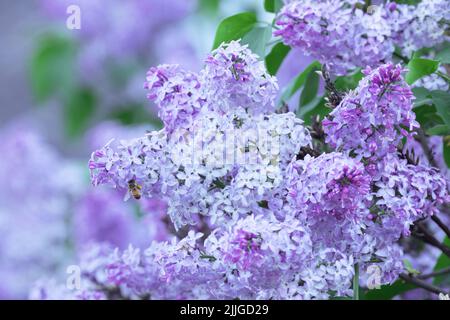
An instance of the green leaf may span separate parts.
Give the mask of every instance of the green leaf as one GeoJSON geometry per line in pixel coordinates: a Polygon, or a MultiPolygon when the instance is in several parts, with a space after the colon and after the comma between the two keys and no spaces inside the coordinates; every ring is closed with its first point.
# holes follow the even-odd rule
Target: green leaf
{"type": "Polygon", "coordinates": [[[446,164],[449,169],[450,167],[450,146],[446,140],[447,136],[445,139],[444,137],[443,150],[443,156],[446,164]]]}
{"type": "Polygon", "coordinates": [[[283,92],[281,98],[280,105],[284,102],[286,103],[305,83],[310,73],[311,72],[318,71],[321,69],[321,65],[319,62],[315,61],[314,62],[310,64],[307,68],[292,80],[291,82],[283,92]]]}
{"type": "Polygon", "coordinates": [[[321,97],[319,96],[313,99],[310,103],[298,109],[296,114],[300,118],[304,120],[305,124],[306,125],[310,125],[312,122],[313,118],[319,115],[322,120],[325,116],[326,116],[331,112],[330,108],[326,107],[326,101],[324,96],[321,97]]]}
{"type": "Polygon", "coordinates": [[[319,86],[319,76],[315,70],[312,70],[308,75],[303,89],[300,96],[299,107],[300,108],[308,104],[316,98],[319,86]]]}
{"type": "Polygon", "coordinates": [[[414,269],[411,263],[408,259],[403,259],[403,263],[405,268],[409,274],[413,275],[417,275],[421,272],[415,269],[414,269]]]}
{"type": "Polygon", "coordinates": [[[271,39],[272,34],[272,30],[271,26],[257,26],[250,30],[242,39],[241,44],[248,44],[249,49],[256,54],[263,60],[266,55],[266,46],[267,42],[271,39]]]}
{"type": "Polygon", "coordinates": [[[136,103],[131,103],[126,105],[119,105],[114,107],[112,112],[108,116],[108,118],[118,121],[124,125],[143,124],[149,124],[157,130],[162,129],[163,125],[160,119],[156,116],[152,116],[146,109],[142,104],[136,103]]]}
{"type": "Polygon", "coordinates": [[[437,53],[435,59],[440,61],[442,63],[446,64],[450,64],[450,46],[448,46],[441,51],[437,53]]]}
{"type": "Polygon", "coordinates": [[[427,130],[426,129],[426,134],[432,136],[445,136],[450,134],[450,129],[447,125],[443,124],[439,124],[427,130]]]}
{"type": "Polygon", "coordinates": [[[39,41],[39,45],[32,58],[30,68],[30,78],[33,95],[37,103],[42,103],[51,97],[57,94],[66,93],[72,85],[74,69],[74,62],[76,51],[74,44],[69,40],[57,35],[46,35],[39,41]]]}
{"type": "Polygon", "coordinates": [[[249,32],[254,28],[257,23],[257,18],[255,13],[249,12],[244,12],[225,18],[219,25],[215,36],[213,48],[214,49],[218,48],[222,43],[227,43],[233,40],[237,40],[241,39],[249,32]]]}
{"type": "Polygon", "coordinates": [[[431,97],[434,104],[436,108],[437,114],[443,119],[444,123],[450,126],[450,93],[443,91],[436,90],[431,92],[431,97]]]}
{"type": "Polygon", "coordinates": [[[405,77],[406,82],[411,85],[417,80],[425,76],[433,73],[437,70],[439,65],[439,61],[420,58],[413,58],[408,64],[408,72],[405,77]]]}
{"type": "Polygon", "coordinates": [[[334,296],[336,297],[331,297],[330,300],[339,300],[337,301],[346,300],[354,300],[350,297],[340,296],[334,296]]]}
{"type": "Polygon", "coordinates": [[[283,1],[281,0],[264,0],[264,7],[267,12],[275,13],[279,11],[283,6],[283,1]]]}
{"type": "Polygon", "coordinates": [[[390,300],[396,296],[403,293],[416,288],[413,284],[407,283],[401,280],[397,280],[396,282],[391,285],[384,285],[379,289],[375,289],[367,291],[364,296],[364,300],[390,300]]]}
{"type": "Polygon", "coordinates": [[[337,77],[335,81],[335,85],[338,90],[346,91],[355,89],[357,86],[359,82],[363,77],[363,75],[360,69],[359,69],[352,74],[347,76],[343,76],[337,77]]]}
{"type": "Polygon", "coordinates": [[[432,100],[431,99],[431,92],[425,88],[421,87],[417,87],[412,89],[414,95],[416,99],[414,101],[414,107],[419,107],[425,105],[429,105],[433,104],[432,100]]]}
{"type": "Polygon", "coordinates": [[[413,109],[416,115],[416,119],[420,124],[422,129],[426,131],[438,125],[442,125],[445,124],[441,117],[437,114],[436,108],[433,103],[430,105],[422,105],[413,109]]]}
{"type": "Polygon", "coordinates": [[[396,0],[395,2],[402,4],[416,5],[422,0],[396,0]]]}
{"type": "MultiPolygon", "coordinates": [[[[446,255],[443,252],[438,259],[436,264],[434,268],[434,271],[438,271],[445,268],[450,267],[450,258],[446,255]]],[[[434,278],[433,283],[436,285],[440,284],[446,281],[450,284],[450,277],[447,275],[442,275],[434,278]]],[[[444,245],[450,246],[450,238],[446,237],[444,241],[444,245]]]]}
{"type": "Polygon", "coordinates": [[[89,123],[90,117],[94,114],[96,103],[96,98],[94,94],[90,89],[86,88],[80,88],[72,92],[65,106],[64,113],[65,126],[66,132],[69,137],[74,138],[82,134],[87,128],[89,123]]]}
{"type": "Polygon", "coordinates": [[[290,51],[291,49],[290,47],[285,45],[282,43],[278,43],[272,48],[270,53],[266,56],[265,62],[267,70],[268,70],[269,74],[274,75],[277,73],[283,61],[290,51]]]}

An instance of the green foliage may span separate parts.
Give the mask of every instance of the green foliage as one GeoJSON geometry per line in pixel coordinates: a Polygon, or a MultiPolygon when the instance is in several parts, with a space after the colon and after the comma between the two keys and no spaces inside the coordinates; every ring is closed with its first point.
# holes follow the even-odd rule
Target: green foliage
{"type": "Polygon", "coordinates": [[[281,0],[264,0],[264,7],[267,12],[276,13],[283,7],[283,1],[281,0]]]}
{"type": "Polygon", "coordinates": [[[280,105],[283,103],[287,103],[292,96],[302,87],[304,86],[308,78],[310,73],[313,72],[321,70],[321,65],[319,62],[315,61],[309,65],[306,69],[294,78],[291,82],[284,90],[281,97],[280,105]]]}
{"type": "MultiPolygon", "coordinates": [[[[450,267],[450,259],[446,254],[442,253],[438,259],[436,264],[434,268],[434,271],[438,271],[445,268],[450,267]]],[[[450,285],[450,278],[448,274],[447,275],[443,275],[435,277],[433,281],[434,284],[437,285],[441,284],[446,281],[448,285],[449,283],[450,285]]],[[[446,237],[443,243],[450,247],[450,238],[446,237]]]]}
{"type": "Polygon", "coordinates": [[[416,275],[420,274],[420,271],[417,270],[413,267],[411,262],[407,259],[403,259],[403,263],[405,268],[408,273],[408,274],[412,275],[416,275]]]}
{"type": "Polygon", "coordinates": [[[445,136],[450,133],[450,98],[449,93],[442,91],[431,91],[431,92],[424,88],[414,88],[413,92],[416,98],[414,110],[416,117],[422,128],[428,135],[434,135],[445,136]]]}
{"type": "Polygon", "coordinates": [[[319,87],[320,77],[317,72],[318,71],[313,69],[309,73],[306,79],[303,90],[302,90],[299,101],[299,105],[296,113],[298,117],[303,119],[307,125],[311,124],[313,117],[318,115],[323,119],[331,110],[330,108],[326,107],[325,103],[326,103],[324,96],[317,96],[318,91],[319,87]]]}
{"type": "Polygon", "coordinates": [[[403,293],[416,288],[413,284],[407,283],[401,280],[397,280],[396,282],[391,285],[384,285],[379,289],[375,289],[367,291],[363,296],[364,300],[390,300],[396,296],[403,293]]]}
{"type": "Polygon", "coordinates": [[[356,88],[359,82],[363,77],[363,75],[360,68],[350,75],[337,77],[335,81],[335,85],[338,90],[345,91],[352,90],[356,88]]]}
{"type": "Polygon", "coordinates": [[[262,59],[266,56],[266,46],[267,42],[271,39],[272,34],[272,30],[271,26],[254,26],[248,33],[244,35],[241,42],[244,44],[248,44],[249,49],[256,54],[262,59]]]}
{"type": "Polygon", "coordinates": [[[435,105],[438,115],[443,119],[444,123],[448,126],[450,126],[450,93],[438,90],[435,90],[430,93],[434,105],[435,105]]]}
{"type": "Polygon", "coordinates": [[[440,61],[442,63],[446,64],[450,64],[450,44],[447,43],[447,44],[442,50],[437,53],[435,59],[440,61]]]}
{"type": "Polygon", "coordinates": [[[321,119],[322,119],[330,113],[331,109],[326,106],[325,96],[316,96],[309,104],[305,105],[298,109],[296,114],[299,118],[303,119],[306,125],[311,125],[313,118],[319,115],[321,119]]]}
{"type": "Polygon", "coordinates": [[[272,47],[271,52],[266,56],[265,61],[266,67],[269,73],[269,74],[274,75],[276,74],[281,66],[283,61],[290,51],[291,49],[290,47],[285,45],[282,43],[278,43],[272,47]]]}
{"type": "Polygon", "coordinates": [[[219,25],[214,39],[213,50],[220,46],[223,42],[227,43],[233,40],[237,40],[242,38],[254,28],[257,24],[257,18],[255,13],[249,12],[243,12],[224,19],[219,25]]]}
{"type": "Polygon", "coordinates": [[[421,87],[417,87],[412,89],[413,93],[415,97],[414,103],[414,107],[419,107],[425,105],[432,105],[432,99],[431,101],[430,91],[425,88],[421,87]]]}
{"type": "Polygon", "coordinates": [[[108,118],[118,121],[124,125],[141,124],[149,124],[157,130],[162,129],[163,125],[160,119],[156,115],[152,117],[142,104],[131,103],[124,106],[119,106],[115,107],[113,112],[108,115],[108,118]]]}
{"type": "Polygon", "coordinates": [[[272,36],[272,26],[258,22],[255,13],[249,12],[243,12],[245,13],[240,13],[225,19],[220,23],[216,32],[213,48],[214,50],[223,43],[227,43],[233,40],[239,40],[240,38],[242,44],[247,44],[250,50],[262,59],[266,56],[266,48],[268,43],[272,36]]]}
{"type": "Polygon", "coordinates": [[[422,105],[424,106],[417,107],[413,109],[416,115],[416,119],[420,124],[422,129],[426,132],[431,131],[428,135],[441,135],[444,130],[442,126],[448,127],[443,121],[441,117],[437,114],[436,109],[434,105],[422,105]]]}
{"type": "Polygon", "coordinates": [[[426,134],[432,136],[446,136],[450,134],[450,129],[447,125],[441,124],[439,124],[426,130],[426,134]]]}
{"type": "Polygon", "coordinates": [[[78,88],[71,93],[65,106],[64,113],[64,117],[65,129],[68,136],[72,138],[76,137],[83,133],[87,128],[89,124],[89,120],[94,113],[97,100],[94,94],[91,89],[85,88],[78,88]]]}
{"type": "Polygon", "coordinates": [[[417,5],[422,0],[395,0],[396,3],[405,4],[413,5],[417,5]]]}
{"type": "Polygon", "coordinates": [[[425,76],[436,72],[439,66],[439,61],[420,58],[414,58],[409,61],[407,68],[409,70],[405,77],[406,82],[411,85],[417,80],[425,76]]]}
{"type": "Polygon", "coordinates": [[[319,76],[315,70],[312,70],[308,75],[305,82],[304,87],[302,91],[300,96],[299,107],[300,108],[310,103],[316,98],[318,92],[319,86],[319,76]]]}
{"type": "Polygon", "coordinates": [[[446,164],[450,169],[450,151],[449,136],[447,136],[444,138],[443,149],[443,156],[446,164]]]}
{"type": "Polygon", "coordinates": [[[76,51],[75,45],[69,40],[61,36],[48,34],[41,38],[32,58],[30,68],[30,77],[32,92],[37,103],[43,103],[51,97],[57,95],[62,95],[67,94],[67,92],[73,84],[74,62],[76,51]]]}

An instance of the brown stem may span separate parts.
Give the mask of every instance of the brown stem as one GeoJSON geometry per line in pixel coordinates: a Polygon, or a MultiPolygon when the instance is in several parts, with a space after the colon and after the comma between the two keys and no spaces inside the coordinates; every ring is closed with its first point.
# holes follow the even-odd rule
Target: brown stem
{"type": "Polygon", "coordinates": [[[442,289],[438,287],[421,280],[415,277],[410,276],[409,274],[404,273],[400,275],[400,278],[407,282],[411,283],[421,288],[433,293],[438,294],[442,293],[445,294],[449,294],[442,289]]]}
{"type": "Polygon", "coordinates": [[[327,90],[328,94],[327,98],[329,103],[328,104],[329,107],[334,108],[338,106],[344,97],[343,93],[337,90],[334,83],[331,79],[331,77],[328,68],[326,64],[325,63],[322,67],[321,73],[325,83],[325,89],[327,90]]]}
{"type": "Polygon", "coordinates": [[[415,278],[423,280],[439,276],[444,275],[448,273],[450,273],[450,267],[448,267],[443,269],[429,273],[430,274],[419,275],[415,278]]]}
{"type": "Polygon", "coordinates": [[[419,142],[427,159],[431,166],[432,166],[439,170],[439,167],[434,158],[432,151],[429,147],[428,144],[428,142],[424,133],[420,128],[417,132],[418,132],[417,138],[416,138],[419,142]]]}
{"type": "Polygon", "coordinates": [[[434,216],[431,216],[431,219],[444,231],[448,238],[449,237],[450,239],[450,228],[441,220],[436,215],[432,215],[434,216]]]}
{"type": "Polygon", "coordinates": [[[421,232],[414,232],[414,236],[420,239],[426,243],[440,249],[443,253],[449,257],[450,257],[450,247],[447,246],[439,241],[431,234],[420,224],[416,224],[417,229],[421,232]]]}
{"type": "Polygon", "coordinates": [[[108,287],[97,280],[95,276],[89,273],[83,273],[83,275],[93,283],[97,288],[97,290],[102,291],[106,296],[108,300],[129,300],[129,298],[123,296],[121,291],[119,287],[116,286],[108,287]]]}

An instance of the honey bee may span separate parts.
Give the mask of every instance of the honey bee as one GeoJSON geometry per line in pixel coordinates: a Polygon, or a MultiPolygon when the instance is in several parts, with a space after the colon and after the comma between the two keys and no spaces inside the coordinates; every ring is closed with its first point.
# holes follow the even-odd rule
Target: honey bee
{"type": "Polygon", "coordinates": [[[128,186],[130,194],[137,200],[138,200],[141,198],[141,194],[142,186],[137,183],[136,182],[133,178],[132,180],[128,181],[128,186]]]}

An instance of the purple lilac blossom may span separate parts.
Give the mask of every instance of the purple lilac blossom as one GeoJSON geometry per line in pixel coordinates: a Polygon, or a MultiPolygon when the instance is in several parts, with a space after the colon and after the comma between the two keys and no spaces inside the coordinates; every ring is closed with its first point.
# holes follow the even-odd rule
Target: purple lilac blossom
{"type": "MultiPolygon", "coordinates": [[[[205,76],[206,70],[215,70],[210,66],[205,68],[199,84],[191,86],[191,77],[177,76],[178,67],[165,65],[151,69],[147,81],[151,99],[157,99],[164,117],[168,114],[165,110],[177,110],[169,114],[180,114],[179,110],[191,110],[183,113],[182,121],[164,121],[169,124],[161,131],[148,133],[146,137],[124,142],[116,149],[109,145],[93,153],[90,163],[92,179],[95,185],[107,183],[124,191],[128,190],[128,181],[135,180],[141,187],[144,197],[160,197],[169,204],[168,212],[177,227],[187,224],[194,224],[195,217],[199,214],[211,216],[213,224],[218,218],[236,219],[271,194],[280,192],[286,166],[300,148],[310,143],[309,133],[293,113],[263,115],[256,110],[256,101],[263,95],[271,93],[265,101],[274,107],[273,103],[277,92],[267,91],[267,74],[257,59],[246,47],[233,42],[215,51],[221,60],[238,59],[240,64],[239,70],[230,62],[227,71],[218,63],[224,75],[217,81],[225,81],[223,90],[228,90],[230,100],[226,102],[230,108],[225,115],[218,106],[225,100],[223,96],[210,95],[201,106],[196,91],[199,85],[203,92],[216,92],[217,88],[210,78],[205,76]],[[243,88],[234,84],[235,79],[231,70],[245,74],[248,90],[256,98],[248,101],[241,100],[243,88]],[[192,112],[192,105],[198,106],[198,111],[192,112]],[[192,123],[187,129],[184,123],[192,123]]],[[[213,54],[209,59],[212,65],[216,58],[213,54]]]]}
{"type": "Polygon", "coordinates": [[[264,64],[247,46],[242,46],[238,41],[233,41],[227,44],[223,44],[206,58],[204,68],[201,72],[201,80],[205,90],[204,91],[210,108],[218,112],[225,113],[235,108],[239,107],[244,108],[253,114],[273,112],[275,110],[274,106],[274,102],[278,89],[276,78],[269,75],[264,64]]]}
{"type": "Polygon", "coordinates": [[[365,8],[365,1],[296,0],[286,1],[277,18],[277,24],[280,28],[274,32],[274,36],[281,36],[285,44],[298,48],[317,59],[322,63],[327,63],[336,74],[344,74],[358,67],[375,66],[392,60],[395,45],[400,46],[403,54],[410,57],[413,52],[425,47],[430,47],[448,40],[446,23],[450,16],[450,6],[447,0],[423,0],[416,6],[392,2],[382,3],[374,3],[369,8],[365,8]]]}
{"type": "MultiPolygon", "coordinates": [[[[399,157],[398,148],[403,137],[413,138],[413,131],[419,126],[412,111],[412,92],[401,76],[402,68],[391,64],[382,65],[376,69],[367,68],[357,90],[348,93],[324,123],[327,142],[333,151],[318,156],[302,155],[302,148],[312,148],[312,139],[302,122],[291,113],[270,113],[271,108],[258,109],[254,97],[260,97],[257,84],[266,83],[266,72],[255,73],[245,69],[252,64],[223,64],[235,60],[247,49],[236,43],[219,47],[220,60],[213,55],[208,59],[212,65],[201,71],[198,82],[201,92],[218,91],[213,82],[218,70],[223,70],[217,80],[226,96],[206,94],[204,103],[195,114],[188,114],[189,127],[173,122],[161,130],[152,132],[143,137],[121,142],[115,146],[110,143],[93,153],[89,165],[93,185],[110,185],[130,197],[129,184],[131,180],[141,186],[142,200],[162,199],[167,205],[167,213],[177,229],[198,223],[204,216],[208,218],[210,231],[206,234],[189,231],[188,235],[163,242],[153,242],[146,250],[131,245],[125,250],[96,248],[90,256],[83,290],[73,294],[78,299],[104,298],[101,293],[113,293],[120,298],[161,299],[325,299],[335,296],[351,296],[355,263],[364,270],[373,265],[379,266],[382,284],[393,283],[404,270],[403,251],[398,240],[409,235],[410,226],[417,220],[429,217],[439,211],[439,206],[449,200],[446,181],[438,171],[425,164],[412,165],[399,157]],[[243,89],[232,82],[236,74],[245,76],[249,99],[242,99],[243,89]],[[227,149],[227,138],[243,143],[227,149]]],[[[156,77],[148,87],[153,99],[157,98],[166,110],[182,110],[191,104],[189,90],[185,91],[184,70],[177,90],[172,90],[171,77],[156,77]],[[184,99],[172,99],[164,90],[168,80],[170,93],[180,94],[184,99]]],[[[45,284],[37,290],[39,299],[58,295],[58,289],[51,285],[45,290],[45,284]]],[[[162,70],[180,70],[168,65],[150,71],[151,76],[162,70]]]]}
{"type": "Polygon", "coordinates": [[[392,26],[395,44],[401,48],[403,54],[410,58],[412,53],[422,48],[435,46],[449,40],[448,32],[448,22],[450,19],[450,3],[445,0],[422,0],[415,6],[403,4],[395,4],[389,12],[388,18],[392,26]]]}
{"type": "Polygon", "coordinates": [[[282,9],[277,17],[277,25],[281,28],[273,34],[282,37],[285,44],[302,49],[305,54],[311,55],[320,62],[329,64],[333,71],[339,74],[343,74],[360,66],[374,66],[390,57],[394,49],[393,43],[387,40],[391,37],[391,29],[385,17],[386,11],[384,7],[379,7],[371,13],[364,12],[360,9],[355,7],[353,1],[335,1],[323,0],[317,1],[300,0],[288,2],[282,9]]]}
{"type": "Polygon", "coordinates": [[[410,227],[414,221],[424,217],[428,217],[438,212],[439,205],[448,202],[447,187],[446,180],[440,175],[436,169],[420,165],[415,166],[406,164],[406,160],[401,160],[391,156],[385,164],[383,175],[376,183],[377,191],[375,195],[376,199],[376,205],[382,210],[384,217],[382,218],[383,230],[388,231],[392,229],[397,236],[399,230],[405,236],[410,235],[410,227]]]}
{"type": "Polygon", "coordinates": [[[403,79],[401,74],[403,70],[400,65],[386,64],[375,69],[367,68],[363,71],[365,78],[360,81],[357,88],[347,94],[341,102],[330,114],[328,118],[323,121],[324,130],[327,135],[327,142],[334,148],[347,152],[353,152],[360,158],[366,158],[374,161],[385,158],[388,154],[396,153],[399,142],[404,137],[411,137],[407,130],[412,130],[419,127],[412,110],[414,97],[410,88],[403,79]]]}
{"type": "Polygon", "coordinates": [[[96,291],[101,286],[112,289],[117,288],[121,298],[160,299],[222,299],[227,298],[256,299],[280,299],[325,298],[329,296],[328,290],[334,290],[340,294],[349,294],[348,288],[353,274],[353,263],[351,259],[326,249],[319,255],[323,260],[320,264],[311,252],[312,244],[305,229],[296,221],[277,222],[267,218],[250,216],[238,222],[236,226],[215,233],[207,238],[203,247],[198,241],[203,235],[190,232],[185,239],[162,243],[154,243],[145,251],[130,247],[123,252],[102,247],[95,247],[81,263],[84,276],[81,289],[72,291],[56,285],[50,281],[38,283],[32,292],[32,297],[38,299],[52,299],[56,298],[80,299],[105,298],[96,291]],[[260,259],[248,260],[243,266],[240,262],[239,252],[234,249],[233,239],[244,230],[250,234],[257,234],[258,242],[251,247],[240,245],[242,252],[254,255],[257,250],[260,259]],[[230,260],[226,254],[231,249],[235,258],[230,260]],[[334,255],[336,264],[326,263],[334,255]],[[319,275],[312,279],[314,273],[319,275]]]}
{"type": "Polygon", "coordinates": [[[367,215],[367,200],[370,190],[370,177],[366,172],[363,164],[356,160],[339,153],[324,154],[317,158],[313,158],[308,155],[303,160],[299,160],[291,163],[288,185],[289,192],[288,196],[292,201],[294,207],[300,211],[304,211],[308,216],[317,216],[318,219],[323,219],[323,216],[331,215],[338,220],[346,219],[365,220],[367,215]]]}
{"type": "Polygon", "coordinates": [[[187,72],[181,69],[176,65],[162,65],[157,67],[151,68],[147,74],[147,81],[144,86],[149,92],[147,97],[155,102],[159,109],[158,115],[163,122],[167,131],[170,132],[177,128],[183,127],[188,128],[192,126],[192,120],[200,111],[205,101],[200,90],[201,86],[198,77],[195,73],[187,72]]]}

